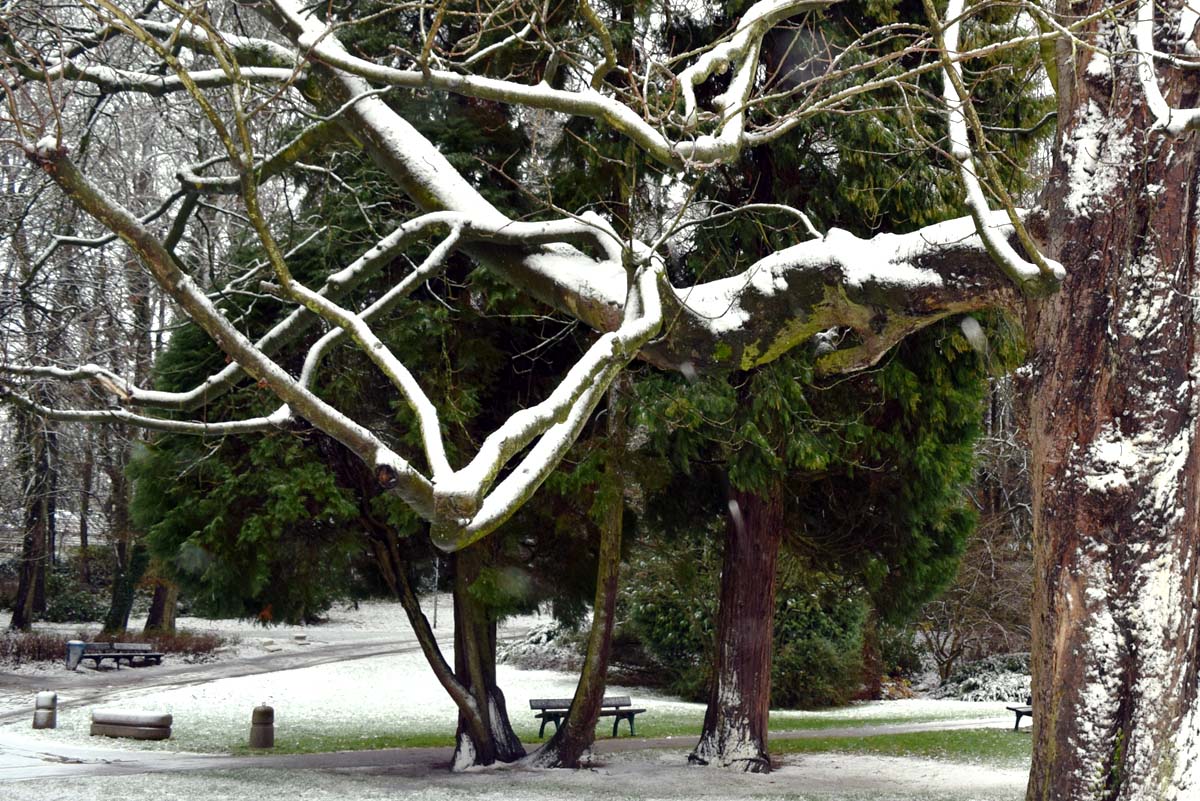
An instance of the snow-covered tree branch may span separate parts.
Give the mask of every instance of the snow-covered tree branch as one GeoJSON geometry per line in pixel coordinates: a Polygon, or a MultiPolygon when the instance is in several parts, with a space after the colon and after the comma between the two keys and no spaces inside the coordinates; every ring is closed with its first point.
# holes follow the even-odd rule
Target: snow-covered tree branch
{"type": "MultiPolygon", "coordinates": [[[[187,392],[165,392],[125,378],[120,365],[59,365],[27,356],[0,366],[7,400],[62,420],[112,421],[207,434],[285,427],[300,417],[344,444],[432,525],[439,546],[457,550],[485,535],[512,515],[554,468],[620,370],[633,358],[683,371],[751,369],[833,330],[817,358],[819,372],[842,373],[873,365],[904,336],[949,315],[1017,304],[1021,290],[1052,288],[1062,274],[1043,265],[1024,270],[1008,239],[1032,245],[1020,215],[1005,196],[1001,213],[989,211],[970,159],[962,110],[971,103],[957,66],[964,59],[952,24],[939,60],[920,56],[896,74],[894,56],[864,49],[856,67],[847,53],[811,55],[803,100],[784,112],[767,111],[801,95],[792,90],[762,93],[763,37],[831,4],[828,0],[760,0],[723,36],[682,57],[664,58],[655,19],[646,18],[636,63],[616,63],[607,29],[592,9],[572,37],[555,43],[541,25],[516,26],[511,9],[499,9],[478,32],[478,47],[462,53],[437,44],[434,30],[385,63],[355,53],[342,40],[355,32],[354,20],[329,17],[295,0],[272,0],[255,5],[262,17],[250,27],[237,15],[142,11],[108,0],[76,12],[12,14],[5,55],[10,136],[73,202],[112,234],[58,236],[50,247],[105,246],[114,234],[133,250],[166,294],[228,354],[230,363],[187,392]],[[606,217],[548,207],[536,220],[513,220],[485,198],[480,187],[388,101],[397,91],[452,95],[568,118],[594,119],[667,168],[665,180],[682,183],[717,163],[733,162],[746,147],[783,135],[804,115],[832,110],[876,86],[899,86],[946,67],[952,151],[961,163],[972,215],[907,233],[862,238],[835,227],[819,232],[808,219],[797,241],[725,278],[681,287],[669,283],[665,258],[673,228],[655,237],[653,246],[618,232],[606,217]],[[416,375],[374,331],[398,304],[441,272],[459,252],[527,294],[592,326],[599,335],[553,393],[503,423],[461,467],[450,464],[438,404],[416,375]],[[307,156],[335,142],[357,142],[419,209],[365,252],[313,286],[294,276],[279,234],[307,156]],[[155,152],[155,169],[179,186],[152,211],[134,211],[92,179],[73,151],[86,145],[87,130],[73,125],[74,106],[90,91],[212,131],[212,144],[190,159],[155,152]],[[391,434],[366,427],[321,398],[317,380],[327,354],[346,341],[362,350],[412,413],[421,447],[402,456],[391,434]],[[221,198],[240,242],[252,242],[262,256],[251,271],[214,281],[193,275],[176,247],[198,223],[196,209],[221,198]],[[243,375],[273,393],[282,405],[271,415],[220,421],[167,418],[153,410],[195,413],[238,384],[243,375]],[[23,383],[84,380],[124,408],[52,409],[25,394],[23,383]],[[285,314],[265,331],[245,332],[220,300],[232,294],[283,306],[285,314]],[[315,326],[323,328],[294,372],[280,358],[315,326]],[[537,80],[511,64],[522,53],[538,64],[548,50],[552,61],[537,80]],[[404,277],[381,286],[395,261],[428,249],[404,277]],[[167,232],[157,222],[181,196],[184,202],[167,232]],[[998,253],[1021,285],[1011,282],[992,262],[998,253]]],[[[693,197],[659,219],[681,221],[704,201],[693,197]]],[[[925,51],[930,36],[910,30],[911,54],[925,51]]]]}

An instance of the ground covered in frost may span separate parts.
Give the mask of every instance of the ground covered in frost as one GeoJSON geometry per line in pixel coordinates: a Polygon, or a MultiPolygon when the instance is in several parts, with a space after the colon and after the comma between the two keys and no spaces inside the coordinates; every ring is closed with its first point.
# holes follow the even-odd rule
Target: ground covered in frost
{"type": "MultiPolygon", "coordinates": [[[[251,708],[265,702],[275,708],[278,752],[306,753],[397,746],[445,745],[451,743],[457,711],[428,668],[399,607],[388,603],[336,609],[324,626],[263,628],[232,621],[180,621],[189,628],[221,631],[237,643],[218,656],[227,666],[270,654],[318,654],[328,646],[386,649],[385,653],[251,675],[222,676],[220,663],[159,686],[116,688],[96,703],[71,704],[103,686],[107,672],[81,668],[74,687],[60,689],[59,728],[34,732],[24,720],[1,727],[51,754],[57,746],[97,745],[88,732],[91,711],[97,707],[171,712],[174,717],[173,738],[162,743],[104,739],[104,747],[128,750],[244,754],[251,708]]],[[[378,768],[343,771],[247,769],[64,779],[52,794],[42,782],[6,783],[0,797],[16,801],[115,794],[124,797],[236,799],[256,797],[268,789],[272,797],[369,799],[401,796],[406,799],[577,798],[757,798],[986,800],[1019,798],[1025,783],[1024,769],[1003,765],[962,765],[952,761],[868,754],[786,753],[781,771],[762,777],[686,768],[683,750],[657,748],[597,757],[604,761],[587,772],[546,772],[506,769],[503,781],[493,782],[495,771],[454,777],[437,770],[403,778],[378,768]]],[[[820,712],[775,711],[771,719],[772,730],[837,730],[940,721],[951,723],[1008,715],[1002,702],[914,699],[863,704],[820,712]]],[[[524,670],[501,664],[498,674],[517,733],[528,742],[537,741],[537,726],[526,700],[536,697],[570,697],[577,677],[555,670],[524,670]]],[[[648,711],[637,719],[639,736],[681,736],[685,748],[700,729],[704,707],[640,688],[612,687],[610,693],[630,695],[648,711]]],[[[499,635],[517,642],[546,619],[532,616],[509,621],[499,635]]],[[[449,605],[441,598],[440,638],[447,658],[452,660],[449,605]]],[[[32,707],[32,692],[22,691],[0,701],[0,706],[32,707]]]]}
{"type": "Polygon", "coordinates": [[[964,766],[911,758],[821,754],[794,756],[772,774],[760,775],[687,767],[684,752],[660,749],[612,755],[601,764],[582,771],[537,771],[509,769],[452,775],[438,771],[415,776],[402,771],[364,770],[282,771],[257,768],[253,769],[77,779],[56,782],[51,788],[22,782],[4,786],[7,801],[48,801],[93,797],[150,797],[160,801],[231,801],[258,798],[302,798],[308,801],[467,801],[558,801],[564,797],[576,801],[718,799],[817,801],[1016,801],[1024,796],[1024,770],[968,770],[964,766]]]}

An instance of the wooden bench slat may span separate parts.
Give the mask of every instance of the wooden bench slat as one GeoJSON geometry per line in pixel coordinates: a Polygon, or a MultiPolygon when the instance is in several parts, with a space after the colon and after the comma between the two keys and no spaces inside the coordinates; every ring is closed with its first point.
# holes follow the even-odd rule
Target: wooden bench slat
{"type": "MultiPolygon", "coordinates": [[[[531,709],[539,709],[543,710],[552,709],[569,709],[573,699],[569,698],[560,698],[556,699],[530,699],[529,703],[531,709]]],[[[601,707],[626,707],[631,705],[631,700],[629,696],[606,696],[602,701],[601,707]]]]}

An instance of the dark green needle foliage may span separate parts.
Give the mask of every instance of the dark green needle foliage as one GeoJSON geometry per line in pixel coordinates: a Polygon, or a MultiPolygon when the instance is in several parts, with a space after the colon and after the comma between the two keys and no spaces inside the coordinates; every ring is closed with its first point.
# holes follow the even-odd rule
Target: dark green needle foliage
{"type": "MultiPolygon", "coordinates": [[[[644,517],[645,569],[657,579],[634,591],[632,629],[684,687],[701,687],[708,658],[696,656],[714,607],[720,561],[709,549],[703,558],[671,551],[685,530],[719,538],[729,485],[755,493],[783,492],[788,513],[788,574],[806,574],[802,581],[779,577],[773,702],[822,703],[786,689],[790,670],[823,690],[824,703],[842,699],[860,679],[844,662],[861,642],[864,603],[883,621],[901,621],[951,580],[974,517],[963,490],[970,477],[987,376],[1015,366],[1018,346],[1005,320],[985,319],[992,341],[985,357],[972,350],[952,320],[902,342],[876,369],[827,382],[814,376],[814,354],[800,349],[752,373],[704,378],[690,385],[676,377],[646,376],[640,385],[649,447],[672,467],[645,470],[649,513],[644,517]],[[823,684],[796,656],[825,650],[825,675],[842,681],[823,684]],[[797,628],[828,633],[822,644],[794,645],[797,628]],[[829,626],[789,621],[788,603],[799,621],[824,617],[829,626]]],[[[938,155],[946,137],[940,73],[932,72],[847,98],[829,112],[808,116],[786,136],[768,145],[748,149],[738,164],[708,171],[694,179],[733,208],[750,203],[783,203],[804,211],[822,228],[838,226],[864,237],[883,231],[902,232],[964,212],[954,164],[938,155]]],[[[752,113],[760,125],[817,91],[824,95],[917,67],[929,56],[905,55],[863,72],[866,61],[898,53],[921,35],[926,20],[919,2],[851,1],[769,35],[764,47],[767,87],[781,98],[752,113]],[[823,77],[835,58],[844,76],[823,77]],[[858,38],[885,25],[888,37],[858,38]]],[[[1047,130],[1033,127],[1053,102],[1030,88],[1040,83],[1036,50],[1031,48],[1003,68],[973,61],[966,76],[991,139],[1001,176],[1013,193],[1026,187],[1021,169],[1047,130]]],[[[781,212],[734,213],[700,225],[673,250],[672,279],[679,285],[725,277],[806,236],[793,217],[781,212]]],[[[675,19],[673,47],[683,52],[733,24],[749,4],[734,2],[708,20],[675,19]]],[[[991,8],[963,26],[966,47],[1015,35],[1017,20],[1012,14],[991,8]]],[[[853,332],[833,331],[831,338],[852,346],[853,332]]],[[[703,88],[712,95],[726,88],[716,79],[703,88]]]]}
{"type": "Polygon", "coordinates": [[[661,376],[646,376],[639,384],[647,442],[641,455],[647,500],[635,570],[646,575],[633,582],[628,616],[631,632],[672,676],[677,689],[691,692],[703,687],[720,569],[718,542],[724,525],[729,485],[757,492],[781,485],[788,517],[777,595],[773,704],[816,706],[843,701],[860,688],[861,647],[867,608],[884,621],[903,621],[951,580],[975,515],[964,490],[972,475],[982,407],[990,372],[1016,363],[1020,342],[1003,318],[988,318],[988,353],[974,351],[953,320],[906,339],[877,369],[860,376],[827,381],[814,379],[810,354],[790,354],[772,367],[741,376],[741,383],[708,377],[687,385],[661,376]]]}

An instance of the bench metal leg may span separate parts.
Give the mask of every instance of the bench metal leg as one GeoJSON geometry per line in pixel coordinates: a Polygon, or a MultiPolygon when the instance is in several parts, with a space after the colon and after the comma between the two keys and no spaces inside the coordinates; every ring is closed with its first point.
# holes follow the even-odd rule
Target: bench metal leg
{"type": "Polygon", "coordinates": [[[558,732],[560,721],[560,716],[552,715],[542,717],[542,721],[539,730],[539,739],[543,738],[546,724],[552,722],[555,728],[555,732],[558,732]]]}
{"type": "Polygon", "coordinates": [[[612,735],[614,738],[618,736],[618,730],[619,724],[622,719],[628,720],[631,736],[635,736],[634,723],[634,714],[624,713],[618,713],[615,717],[613,727],[613,731],[612,735]]]}
{"type": "Polygon", "coordinates": [[[1014,725],[1014,732],[1018,731],[1020,722],[1022,716],[1018,713],[1015,713],[1016,721],[1014,725]]]}

